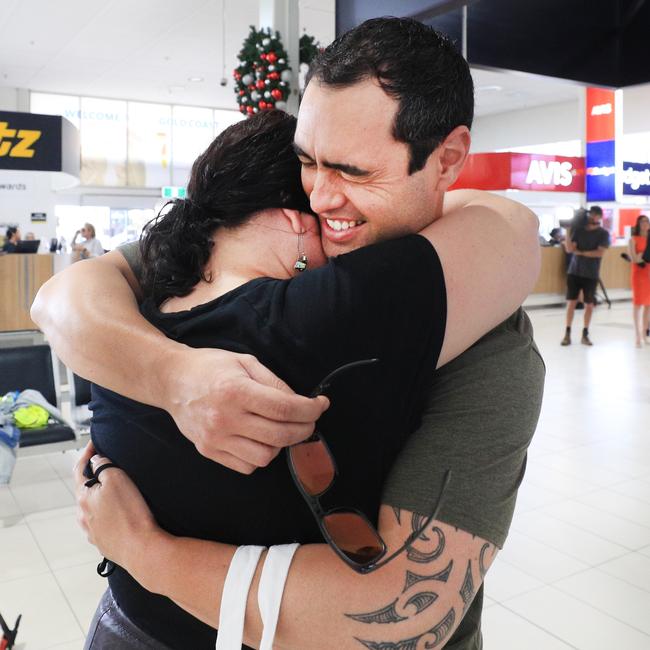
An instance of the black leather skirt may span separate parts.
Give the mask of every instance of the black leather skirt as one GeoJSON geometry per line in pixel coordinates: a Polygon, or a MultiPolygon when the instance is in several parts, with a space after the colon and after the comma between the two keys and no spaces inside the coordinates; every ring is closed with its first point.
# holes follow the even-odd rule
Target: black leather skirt
{"type": "Polygon", "coordinates": [[[129,620],[115,602],[110,589],[107,589],[101,599],[90,626],[85,643],[84,650],[171,650],[166,646],[155,640],[129,620]]]}

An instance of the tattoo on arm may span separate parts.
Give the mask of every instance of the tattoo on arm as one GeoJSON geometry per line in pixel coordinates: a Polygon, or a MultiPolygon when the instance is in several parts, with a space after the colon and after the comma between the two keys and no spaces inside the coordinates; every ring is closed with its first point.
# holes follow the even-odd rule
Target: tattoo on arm
{"type": "Polygon", "coordinates": [[[424,640],[423,647],[429,650],[438,647],[447,637],[454,626],[456,618],[455,611],[452,607],[442,620],[431,629],[420,635],[397,642],[375,642],[354,638],[370,650],[417,650],[419,643],[424,640]]]}
{"type": "Polygon", "coordinates": [[[428,580],[433,580],[443,582],[447,582],[451,573],[453,566],[453,560],[451,560],[447,566],[441,571],[433,575],[427,576],[416,574],[407,570],[406,574],[405,583],[402,593],[418,582],[428,580]]]}
{"type": "Polygon", "coordinates": [[[401,510],[397,507],[393,506],[392,509],[396,519],[397,523],[401,525],[401,510]]]}
{"type": "Polygon", "coordinates": [[[408,618],[399,615],[396,610],[396,605],[399,599],[395,599],[392,603],[385,607],[375,611],[363,614],[344,614],[348,617],[359,622],[370,624],[371,623],[394,623],[406,620],[408,618]]]}
{"type": "Polygon", "coordinates": [[[482,547],[480,552],[479,559],[479,570],[481,581],[483,581],[488,570],[485,561],[485,557],[488,549],[492,548],[493,555],[496,547],[486,542],[482,547]]]}
{"type": "Polygon", "coordinates": [[[474,583],[472,573],[472,564],[469,559],[464,579],[460,590],[460,594],[464,604],[463,613],[465,613],[474,598],[474,583]]]}
{"type": "MultiPolygon", "coordinates": [[[[435,548],[429,552],[424,552],[410,546],[407,551],[407,556],[410,561],[421,563],[428,563],[433,561],[439,557],[444,552],[445,546],[445,537],[443,532],[439,527],[434,527],[431,532],[437,536],[437,543],[435,548]]],[[[428,542],[430,538],[426,538],[428,542]]]]}

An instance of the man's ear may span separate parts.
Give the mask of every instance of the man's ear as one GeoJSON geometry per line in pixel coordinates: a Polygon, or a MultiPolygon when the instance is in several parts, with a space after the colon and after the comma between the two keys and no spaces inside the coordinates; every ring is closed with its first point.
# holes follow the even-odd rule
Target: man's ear
{"type": "Polygon", "coordinates": [[[452,130],[440,145],[434,153],[436,156],[439,173],[436,190],[446,191],[456,180],[460,174],[468,156],[471,143],[471,136],[468,128],[461,125],[452,130]]]}
{"type": "Polygon", "coordinates": [[[297,210],[281,208],[282,212],[289,222],[294,233],[298,234],[306,232],[307,229],[303,219],[303,214],[297,210]]]}

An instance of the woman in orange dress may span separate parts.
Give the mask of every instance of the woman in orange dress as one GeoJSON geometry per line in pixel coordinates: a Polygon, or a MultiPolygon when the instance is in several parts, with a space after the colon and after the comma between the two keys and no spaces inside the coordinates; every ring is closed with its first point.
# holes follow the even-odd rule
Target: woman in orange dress
{"type": "Polygon", "coordinates": [[[650,219],[643,214],[638,217],[635,225],[632,230],[632,236],[629,242],[629,255],[632,261],[631,270],[631,283],[633,295],[633,314],[637,347],[641,347],[643,339],[646,344],[650,343],[647,337],[650,317],[650,264],[643,263],[642,256],[648,242],[648,234],[650,230],[650,219]]]}

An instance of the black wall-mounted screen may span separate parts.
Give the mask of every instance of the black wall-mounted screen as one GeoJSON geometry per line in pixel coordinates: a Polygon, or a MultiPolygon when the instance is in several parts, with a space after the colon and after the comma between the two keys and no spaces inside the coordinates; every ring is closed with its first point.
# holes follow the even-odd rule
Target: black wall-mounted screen
{"type": "Polygon", "coordinates": [[[650,37],[650,0],[471,0],[464,2],[420,0],[405,1],[393,0],[337,0],[337,35],[370,18],[385,15],[412,16],[449,34],[460,47],[462,30],[462,4],[468,4],[468,60],[473,65],[522,71],[597,85],[617,87],[650,82],[650,65],[648,61],[648,41],[650,37]]]}

